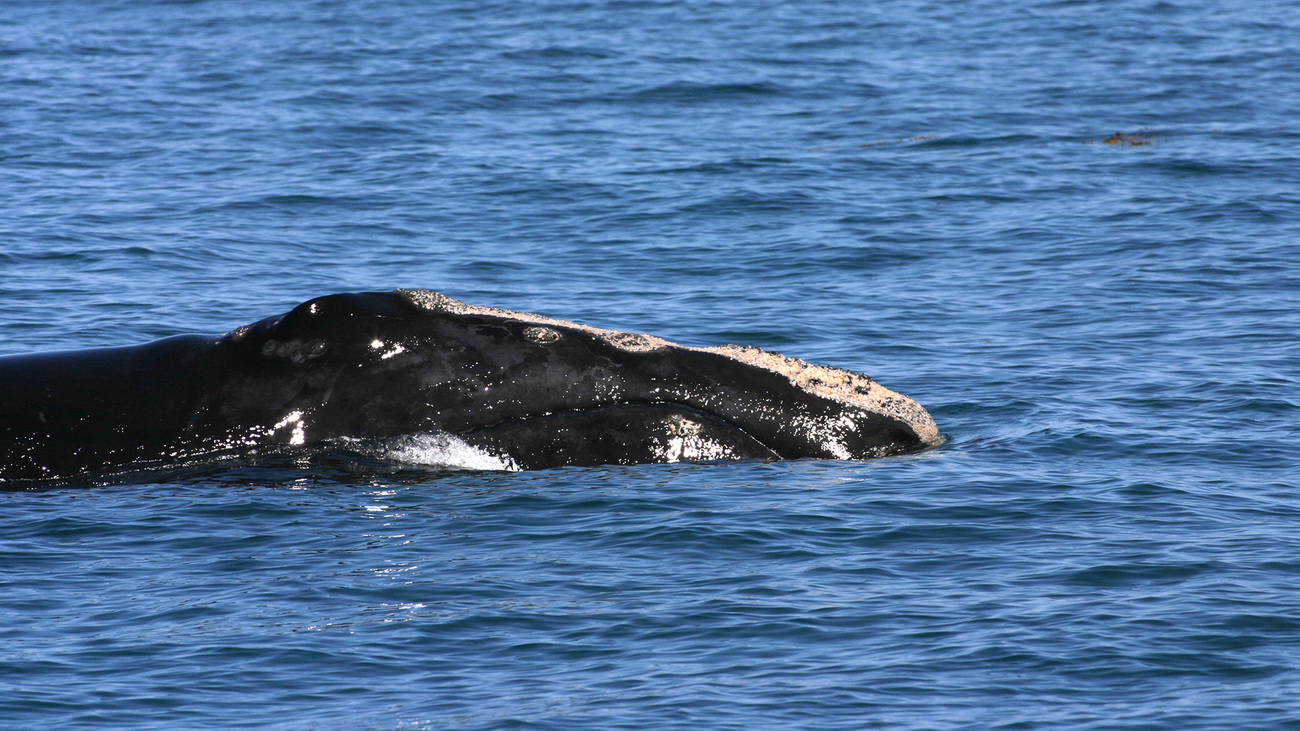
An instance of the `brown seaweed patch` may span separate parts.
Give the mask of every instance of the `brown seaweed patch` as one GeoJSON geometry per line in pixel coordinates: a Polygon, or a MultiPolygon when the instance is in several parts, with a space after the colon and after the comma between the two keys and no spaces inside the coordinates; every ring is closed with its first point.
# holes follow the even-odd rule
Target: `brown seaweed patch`
{"type": "Polygon", "coordinates": [[[1116,131],[1114,134],[1102,140],[1102,144],[1110,145],[1129,146],[1144,146],[1154,144],[1158,139],[1156,133],[1141,131],[1130,134],[1126,134],[1121,131],[1116,131]]]}

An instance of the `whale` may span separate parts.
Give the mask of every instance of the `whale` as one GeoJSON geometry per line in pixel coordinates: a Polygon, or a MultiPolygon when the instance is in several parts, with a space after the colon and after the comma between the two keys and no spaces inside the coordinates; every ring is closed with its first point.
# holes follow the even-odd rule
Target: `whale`
{"type": "Polygon", "coordinates": [[[523,312],[469,304],[429,289],[330,294],[304,302],[287,312],[219,335],[178,335],[146,344],[0,357],[0,487],[18,488],[60,481],[91,480],[225,460],[348,449],[419,435],[441,435],[489,457],[504,470],[624,464],[798,459],[864,460],[914,452],[938,445],[943,439],[931,415],[914,400],[884,387],[868,376],[747,346],[686,347],[646,334],[608,330],[523,312]]]}

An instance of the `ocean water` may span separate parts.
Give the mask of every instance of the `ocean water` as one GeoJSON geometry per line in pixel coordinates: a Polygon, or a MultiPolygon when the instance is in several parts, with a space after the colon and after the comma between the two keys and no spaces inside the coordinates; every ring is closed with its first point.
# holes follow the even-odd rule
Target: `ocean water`
{"type": "Polygon", "coordinates": [[[683,464],[506,472],[399,461],[223,468],[99,487],[0,493],[0,727],[19,729],[1199,729],[1300,728],[1300,61],[1300,14],[1292,2],[1236,4],[1147,0],[674,2],[656,0],[8,2],[0,13],[0,354],[132,343],[185,332],[221,333],[326,293],[407,287],[705,346],[734,341],[868,373],[929,407],[949,442],[926,453],[877,461],[683,464]]]}

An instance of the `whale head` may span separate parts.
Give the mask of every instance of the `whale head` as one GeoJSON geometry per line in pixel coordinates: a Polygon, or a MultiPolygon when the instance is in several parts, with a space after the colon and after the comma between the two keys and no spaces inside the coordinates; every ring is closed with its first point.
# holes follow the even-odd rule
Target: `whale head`
{"type": "Polygon", "coordinates": [[[744,346],[685,347],[648,335],[600,329],[528,313],[471,305],[425,289],[330,295],[306,302],[284,315],[238,329],[218,341],[228,365],[222,387],[203,398],[191,427],[198,432],[223,431],[225,440],[301,444],[346,438],[383,438],[415,433],[448,433],[518,468],[725,459],[867,459],[914,451],[939,444],[941,436],[932,418],[919,404],[863,375],[744,346]]]}

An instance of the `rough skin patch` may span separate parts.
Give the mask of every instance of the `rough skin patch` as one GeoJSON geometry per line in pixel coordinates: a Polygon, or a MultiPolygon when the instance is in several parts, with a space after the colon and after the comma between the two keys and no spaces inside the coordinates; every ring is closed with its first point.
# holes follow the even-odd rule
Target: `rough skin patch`
{"type": "Polygon", "coordinates": [[[834,367],[813,365],[799,359],[749,346],[724,345],[716,347],[697,349],[722,355],[786,376],[798,388],[834,401],[895,418],[911,425],[921,439],[928,444],[935,444],[942,440],[937,426],[928,412],[912,399],[884,387],[869,377],[834,367]]]}
{"type": "Polygon", "coordinates": [[[934,445],[943,440],[930,414],[912,399],[882,386],[867,376],[832,367],[814,365],[798,359],[750,346],[727,345],[705,348],[681,346],[654,336],[602,329],[534,314],[498,308],[467,304],[443,294],[427,290],[397,290],[418,306],[433,311],[461,315],[481,315],[505,318],[541,327],[554,326],[576,329],[591,334],[616,347],[631,352],[645,352],[669,347],[720,355],[785,376],[798,388],[834,401],[894,418],[909,424],[924,443],[934,445]]]}
{"type": "Polygon", "coordinates": [[[405,289],[396,291],[411,300],[414,304],[430,311],[461,315],[479,315],[499,317],[543,327],[552,326],[576,329],[593,335],[621,349],[631,352],[645,352],[676,345],[670,342],[653,336],[596,328],[569,321],[560,320],[540,315],[498,308],[468,304],[440,293],[427,290],[415,290],[405,289]]]}

